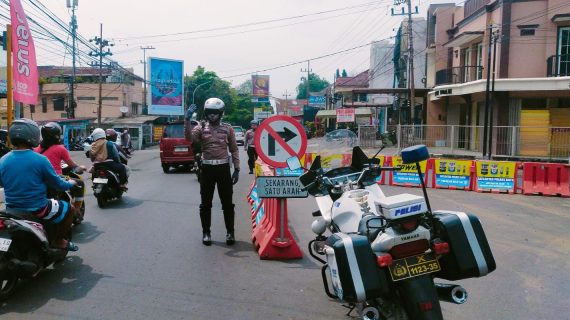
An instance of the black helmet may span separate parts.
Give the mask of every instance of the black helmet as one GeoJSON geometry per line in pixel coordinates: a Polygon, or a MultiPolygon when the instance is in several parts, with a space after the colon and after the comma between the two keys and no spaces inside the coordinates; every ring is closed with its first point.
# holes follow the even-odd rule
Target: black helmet
{"type": "Polygon", "coordinates": [[[60,125],[54,122],[50,122],[41,127],[41,135],[43,140],[56,142],[59,141],[62,133],[62,129],[60,125]]]}
{"type": "Polygon", "coordinates": [[[117,139],[118,134],[117,133],[114,129],[106,129],[105,131],[106,139],[110,141],[115,142],[117,139]]]}
{"type": "Polygon", "coordinates": [[[38,146],[40,141],[40,130],[36,122],[29,119],[24,118],[13,121],[9,129],[8,135],[10,140],[14,145],[18,145],[23,143],[27,144],[30,148],[34,148],[38,146]]]}

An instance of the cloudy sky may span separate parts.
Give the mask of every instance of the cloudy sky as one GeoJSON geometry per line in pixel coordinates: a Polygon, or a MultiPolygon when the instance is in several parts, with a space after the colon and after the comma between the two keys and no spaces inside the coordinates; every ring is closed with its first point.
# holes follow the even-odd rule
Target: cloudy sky
{"type": "MultiPolygon", "coordinates": [[[[79,0],[78,17],[79,33],[87,39],[99,34],[99,23],[103,23],[104,38],[113,39],[115,43],[113,58],[126,67],[133,67],[138,75],[143,75],[141,46],[154,46],[156,50],[148,51],[152,56],[184,60],[186,73],[191,74],[197,65],[201,65],[238,85],[250,77],[255,71],[321,56],[393,36],[402,18],[390,16],[393,0],[359,1],[333,0],[213,0],[206,1],[190,0],[147,1],[133,0],[79,0]],[[257,23],[276,19],[283,20],[269,23],[257,23]],[[241,74],[247,75],[232,77],[241,74]]],[[[311,66],[312,71],[332,81],[335,68],[345,69],[350,73],[354,74],[369,68],[369,46],[346,53],[312,61],[311,66]]],[[[285,92],[294,93],[302,74],[300,70],[307,67],[306,63],[259,73],[271,75],[271,94],[280,98],[285,92]]],[[[40,64],[69,64],[69,56],[55,55],[55,48],[42,50],[43,40],[37,43],[40,64]]],[[[65,0],[38,0],[64,21],[69,21],[69,15],[65,0]]],[[[414,0],[413,5],[420,5],[420,16],[425,16],[425,7],[428,1],[414,0]]],[[[32,10],[31,2],[22,0],[26,9],[32,10]]]]}

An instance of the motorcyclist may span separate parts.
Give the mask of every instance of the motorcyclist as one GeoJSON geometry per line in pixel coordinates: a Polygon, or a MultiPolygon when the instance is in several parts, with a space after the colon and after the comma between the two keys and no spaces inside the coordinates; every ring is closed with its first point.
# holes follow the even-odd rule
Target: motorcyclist
{"type": "Polygon", "coordinates": [[[126,166],[130,157],[127,153],[123,146],[118,144],[118,132],[113,129],[107,129],[105,130],[106,138],[107,140],[112,142],[114,145],[116,149],[119,156],[120,162],[121,163],[126,166]]]}
{"type": "Polygon", "coordinates": [[[202,243],[207,246],[211,245],[211,212],[213,196],[216,185],[221,200],[225,224],[227,231],[226,244],[231,245],[235,244],[234,223],[235,210],[232,199],[233,191],[233,184],[238,182],[240,169],[239,154],[234,131],[231,125],[221,122],[225,107],[224,102],[218,98],[211,98],[205,101],[204,112],[207,122],[195,127],[192,131],[192,147],[194,154],[202,153],[202,178],[200,183],[201,193],[200,215],[203,232],[202,243]],[[228,149],[231,154],[231,160],[234,166],[234,171],[231,175],[230,160],[228,149]]]}
{"type": "Polygon", "coordinates": [[[254,140],[255,132],[258,126],[258,120],[253,120],[250,122],[251,128],[246,132],[245,137],[244,149],[247,153],[248,157],[249,174],[253,174],[253,170],[258,156],[255,147],[254,140]]]}
{"type": "Polygon", "coordinates": [[[20,215],[28,219],[36,220],[42,224],[46,230],[55,229],[50,243],[52,247],[76,252],[79,248],[73,243],[64,239],[71,227],[75,214],[75,209],[64,201],[46,198],[47,186],[62,191],[68,190],[77,184],[74,180],[65,180],[58,176],[47,158],[33,151],[40,141],[40,129],[34,121],[27,119],[18,119],[13,122],[9,129],[8,135],[14,147],[12,151],[0,159],[0,185],[4,187],[6,208],[7,212],[16,215],[20,215]]]}
{"type": "MultiPolygon", "coordinates": [[[[62,162],[66,163],[69,167],[76,170],[80,175],[86,168],[77,164],[72,160],[68,151],[61,143],[61,138],[62,130],[59,124],[54,122],[50,122],[41,127],[41,135],[42,139],[39,146],[33,149],[36,152],[42,154],[47,157],[55,171],[59,176],[63,175],[61,166],[62,162]]],[[[84,182],[79,179],[74,179],[78,186],[71,189],[71,194],[73,197],[73,205],[78,213],[82,206],[84,194],[84,182]]],[[[49,197],[56,196],[49,193],[48,194],[49,197]]]]}
{"type": "Polygon", "coordinates": [[[121,187],[126,189],[127,177],[126,167],[121,163],[117,149],[114,143],[106,139],[106,132],[100,128],[96,128],[91,135],[94,141],[91,145],[90,153],[90,157],[95,166],[102,166],[118,174],[119,178],[119,183],[121,187]]]}

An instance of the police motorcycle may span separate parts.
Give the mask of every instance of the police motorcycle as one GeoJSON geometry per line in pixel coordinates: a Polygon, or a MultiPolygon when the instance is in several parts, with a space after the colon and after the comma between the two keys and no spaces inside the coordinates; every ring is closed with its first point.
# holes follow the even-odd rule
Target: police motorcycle
{"type": "MultiPolygon", "coordinates": [[[[360,319],[374,320],[385,319],[405,320],[443,319],[440,300],[461,305],[467,301],[467,292],[461,285],[436,283],[433,278],[456,280],[484,276],[497,268],[480,222],[476,216],[467,213],[447,211],[432,211],[425,187],[422,182],[424,197],[405,193],[387,197],[376,182],[382,172],[399,169],[379,166],[376,157],[382,149],[370,160],[357,145],[352,151],[352,162],[350,166],[328,170],[323,169],[320,155],[315,158],[309,170],[300,177],[304,189],[315,198],[319,209],[312,214],[318,218],[311,224],[312,231],[318,236],[308,244],[309,254],[323,265],[321,272],[325,293],[331,298],[345,304],[350,310],[347,315],[356,310],[360,319]]],[[[402,150],[403,165],[414,165],[420,168],[419,163],[430,158],[426,146],[416,146],[402,150]]],[[[290,170],[300,169],[300,163],[295,157],[288,160],[290,170]]],[[[419,168],[418,175],[424,178],[419,168]]]]}

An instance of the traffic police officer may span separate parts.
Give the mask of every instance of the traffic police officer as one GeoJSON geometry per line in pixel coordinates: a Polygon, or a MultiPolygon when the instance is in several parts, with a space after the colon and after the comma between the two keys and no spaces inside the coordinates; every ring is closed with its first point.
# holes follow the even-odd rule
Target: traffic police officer
{"type": "Polygon", "coordinates": [[[231,245],[235,244],[234,223],[235,210],[232,199],[233,185],[238,182],[240,166],[238,149],[234,131],[231,125],[221,122],[225,107],[224,101],[217,98],[210,98],[205,102],[204,111],[207,122],[195,127],[192,131],[192,146],[194,153],[202,153],[202,178],[200,184],[201,201],[200,208],[200,215],[203,232],[202,243],[207,246],[211,245],[211,212],[213,196],[216,185],[221,202],[227,231],[226,244],[231,245]],[[234,171],[231,175],[230,162],[233,162],[234,171]],[[228,155],[228,149],[231,154],[231,161],[228,155]]]}
{"type": "Polygon", "coordinates": [[[256,151],[254,142],[255,132],[258,126],[258,121],[254,120],[250,121],[251,128],[246,132],[245,136],[244,149],[247,152],[248,158],[249,174],[253,174],[253,170],[258,156],[256,151]]]}

